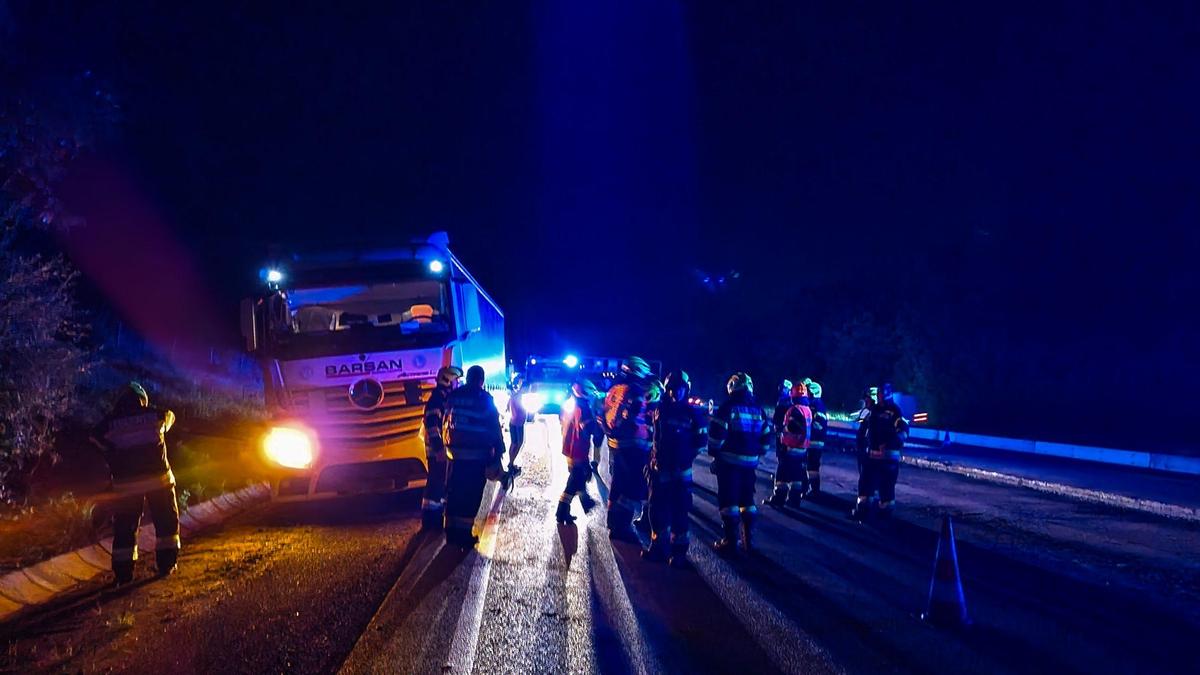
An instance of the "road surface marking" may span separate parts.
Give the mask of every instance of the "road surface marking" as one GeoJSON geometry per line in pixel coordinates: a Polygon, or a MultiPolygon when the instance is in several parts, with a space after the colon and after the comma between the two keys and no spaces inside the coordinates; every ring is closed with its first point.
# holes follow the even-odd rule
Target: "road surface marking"
{"type": "Polygon", "coordinates": [[[473,669],[490,573],[490,566],[499,533],[500,514],[506,493],[494,482],[488,482],[488,489],[492,494],[491,501],[476,549],[471,553],[472,567],[466,592],[447,660],[446,669],[453,673],[470,673],[473,669]]]}
{"type": "Polygon", "coordinates": [[[1060,496],[1168,517],[1200,523],[1200,509],[1154,501],[1034,479],[1027,478],[979,468],[950,464],[914,457],[905,456],[902,462],[920,468],[956,474],[971,478],[1010,486],[1023,487],[1060,496]]]}
{"type": "Polygon", "coordinates": [[[828,654],[806,633],[772,604],[763,599],[728,563],[704,546],[696,544],[689,549],[689,558],[697,572],[782,671],[792,673],[842,673],[828,654]]]}

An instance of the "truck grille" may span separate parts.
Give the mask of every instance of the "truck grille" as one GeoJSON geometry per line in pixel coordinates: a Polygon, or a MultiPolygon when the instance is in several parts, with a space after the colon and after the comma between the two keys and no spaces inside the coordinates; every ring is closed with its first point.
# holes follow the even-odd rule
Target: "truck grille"
{"type": "Polygon", "coordinates": [[[291,393],[291,411],[316,425],[322,444],[351,448],[386,445],[417,436],[421,429],[424,406],[436,384],[432,380],[383,381],[384,397],[379,406],[368,411],[356,407],[349,398],[347,386],[330,387],[291,393]]]}

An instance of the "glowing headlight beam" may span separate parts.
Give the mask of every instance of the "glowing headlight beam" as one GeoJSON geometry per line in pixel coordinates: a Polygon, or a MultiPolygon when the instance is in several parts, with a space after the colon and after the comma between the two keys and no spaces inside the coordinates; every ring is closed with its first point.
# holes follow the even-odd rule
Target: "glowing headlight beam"
{"type": "Polygon", "coordinates": [[[281,466],[296,469],[307,469],[313,464],[314,458],[313,442],[307,434],[299,429],[288,427],[273,427],[263,439],[263,450],[266,457],[271,461],[281,466]]]}

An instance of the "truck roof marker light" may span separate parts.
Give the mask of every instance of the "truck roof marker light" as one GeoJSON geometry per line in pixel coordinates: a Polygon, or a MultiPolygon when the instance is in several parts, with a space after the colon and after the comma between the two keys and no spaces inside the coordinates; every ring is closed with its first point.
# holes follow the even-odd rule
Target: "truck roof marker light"
{"type": "Polygon", "coordinates": [[[535,358],[531,358],[529,362],[531,366],[532,365],[536,365],[537,363],[537,359],[535,358]]]}
{"type": "Polygon", "coordinates": [[[565,365],[569,368],[575,368],[579,362],[578,358],[575,355],[569,354],[563,359],[564,366],[565,365]]]}
{"type": "Polygon", "coordinates": [[[428,264],[429,269],[432,273],[439,274],[444,271],[445,267],[444,263],[441,260],[433,259],[428,264]]]}

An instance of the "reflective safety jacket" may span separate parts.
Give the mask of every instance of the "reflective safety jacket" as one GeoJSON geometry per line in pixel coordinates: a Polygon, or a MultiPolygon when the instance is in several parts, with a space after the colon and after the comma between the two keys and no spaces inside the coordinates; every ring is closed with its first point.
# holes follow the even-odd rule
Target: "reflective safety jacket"
{"type": "Polygon", "coordinates": [[[908,436],[909,428],[908,422],[904,419],[900,409],[893,401],[887,400],[879,403],[874,406],[867,421],[868,456],[873,459],[899,459],[900,455],[908,436]]]}
{"type": "Polygon", "coordinates": [[[138,494],[172,486],[176,483],[167,458],[165,435],[175,423],[175,415],[171,410],[152,408],[143,408],[139,410],[107,416],[91,433],[91,441],[101,449],[110,468],[114,490],[121,493],[138,494]]]}
{"type": "Polygon", "coordinates": [[[868,449],[868,420],[870,416],[873,405],[867,404],[859,413],[857,419],[858,426],[856,430],[856,450],[860,453],[866,453],[868,449]]]}
{"type": "Polygon", "coordinates": [[[447,457],[451,460],[498,462],[503,450],[503,440],[498,413],[492,396],[482,388],[462,386],[451,392],[447,398],[442,428],[442,441],[446,449],[447,457]]]}
{"type": "Polygon", "coordinates": [[[708,451],[716,460],[730,465],[755,467],[772,443],[772,424],[750,392],[738,391],[728,397],[712,415],[709,425],[708,451]]]}
{"type": "Polygon", "coordinates": [[[809,447],[812,421],[812,413],[810,408],[802,403],[798,403],[788,408],[783,421],[781,437],[782,445],[781,454],[796,456],[806,455],[809,447]]]}
{"type": "Polygon", "coordinates": [[[626,450],[635,450],[639,452],[648,453],[650,446],[650,432],[646,417],[645,392],[640,385],[630,382],[621,382],[611,387],[605,398],[602,418],[610,449],[617,451],[626,450]]]}
{"type": "Polygon", "coordinates": [[[700,408],[689,403],[664,400],[656,410],[653,423],[653,439],[650,464],[658,481],[682,480],[689,483],[692,479],[692,466],[696,456],[705,448],[707,427],[706,415],[700,408]]]}
{"type": "Polygon", "coordinates": [[[812,419],[810,439],[810,447],[815,448],[822,448],[826,439],[828,424],[828,417],[825,404],[821,398],[810,398],[810,407],[812,414],[812,419]]]}
{"type": "Polygon", "coordinates": [[[452,389],[439,386],[434,389],[426,403],[424,410],[423,427],[422,431],[427,455],[443,455],[445,450],[442,438],[442,429],[447,398],[452,389]]]}
{"type": "Polygon", "coordinates": [[[587,397],[573,397],[575,404],[571,414],[563,419],[563,435],[562,454],[573,461],[586,462],[590,460],[591,441],[595,434],[599,433],[599,422],[592,411],[591,403],[587,397]]]}

